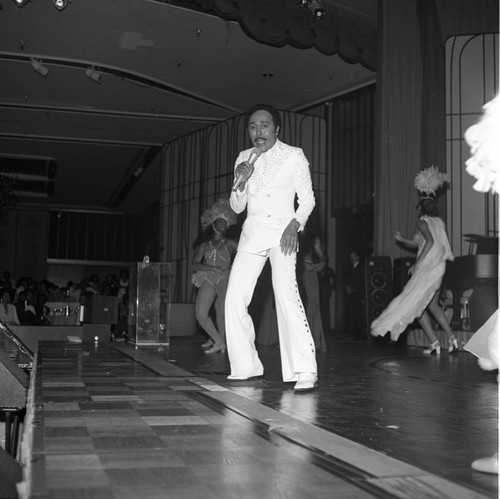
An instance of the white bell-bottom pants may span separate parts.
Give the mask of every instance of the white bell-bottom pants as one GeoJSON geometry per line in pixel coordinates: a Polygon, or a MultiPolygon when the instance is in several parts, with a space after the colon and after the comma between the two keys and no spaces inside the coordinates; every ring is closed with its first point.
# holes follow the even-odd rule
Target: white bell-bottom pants
{"type": "Polygon", "coordinates": [[[297,380],[298,373],[317,373],[317,368],[314,343],[300,296],[296,279],[296,254],[285,256],[279,247],[269,249],[265,255],[237,252],[230,275],[225,304],[226,340],[231,369],[231,376],[245,377],[262,375],[264,370],[255,346],[255,329],[248,310],[257,281],[268,257],[271,263],[273,288],[275,296],[283,381],[288,382],[297,380]]]}

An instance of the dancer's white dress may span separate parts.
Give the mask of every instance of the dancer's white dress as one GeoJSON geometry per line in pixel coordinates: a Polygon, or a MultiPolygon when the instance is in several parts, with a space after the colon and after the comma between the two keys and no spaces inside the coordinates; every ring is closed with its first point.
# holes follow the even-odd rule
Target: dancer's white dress
{"type": "MultiPolygon", "coordinates": [[[[423,260],[418,262],[414,273],[400,294],[392,300],[386,309],[371,323],[371,334],[384,336],[387,332],[391,332],[391,338],[395,341],[416,318],[420,317],[432,299],[436,291],[440,288],[446,268],[446,261],[454,259],[447,236],[444,222],[438,217],[424,216],[420,219],[426,221],[434,241],[430,250],[423,260]]],[[[426,242],[420,231],[415,235],[414,240],[418,245],[418,259],[426,242]]]]}

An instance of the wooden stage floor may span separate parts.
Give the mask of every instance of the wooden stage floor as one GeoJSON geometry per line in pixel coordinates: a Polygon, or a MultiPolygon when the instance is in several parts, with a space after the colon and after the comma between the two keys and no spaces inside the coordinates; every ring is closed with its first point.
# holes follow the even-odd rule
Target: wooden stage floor
{"type": "Polygon", "coordinates": [[[497,417],[498,397],[497,372],[482,372],[473,356],[464,351],[451,355],[444,352],[440,357],[421,355],[422,348],[354,340],[333,334],[327,339],[328,351],[317,353],[321,387],[313,393],[294,394],[293,385],[281,383],[278,347],[258,347],[266,371],[263,379],[246,382],[227,382],[229,366],[226,354],[207,355],[201,350],[202,336],[172,338],[169,348],[135,347],[124,343],[74,344],[44,341],[39,348],[34,370],[33,419],[26,424],[24,445],[26,453],[27,434],[32,439],[25,474],[29,479],[20,487],[33,498],[79,498],[151,499],[160,498],[204,499],[333,498],[345,499],[382,498],[497,498],[497,476],[475,472],[469,467],[472,460],[493,454],[497,449],[497,417]]]}

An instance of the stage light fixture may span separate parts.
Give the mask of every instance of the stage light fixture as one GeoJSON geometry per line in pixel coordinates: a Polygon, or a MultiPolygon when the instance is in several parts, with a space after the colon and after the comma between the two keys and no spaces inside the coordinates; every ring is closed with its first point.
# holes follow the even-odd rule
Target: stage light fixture
{"type": "Polygon", "coordinates": [[[35,71],[39,74],[44,77],[46,77],[50,71],[49,68],[42,63],[41,59],[33,58],[31,58],[31,65],[34,70],[35,71]]]}
{"type": "Polygon", "coordinates": [[[326,13],[320,1],[321,0],[311,0],[310,3],[309,7],[310,9],[313,14],[314,19],[319,20],[324,19],[326,13]]]}
{"type": "Polygon", "coordinates": [[[307,7],[312,12],[314,20],[320,20],[325,18],[326,12],[321,3],[321,0],[298,0],[299,5],[302,7],[307,7]]]}
{"type": "Polygon", "coordinates": [[[14,0],[14,4],[15,3],[17,7],[21,8],[29,2],[32,0],[14,0]]]}
{"type": "Polygon", "coordinates": [[[69,0],[53,0],[53,3],[56,9],[60,11],[64,10],[67,6],[69,2],[69,0]]]}
{"type": "Polygon", "coordinates": [[[85,70],[85,75],[92,81],[98,84],[101,84],[102,80],[102,76],[103,76],[101,72],[96,70],[93,66],[89,67],[85,70]]]}

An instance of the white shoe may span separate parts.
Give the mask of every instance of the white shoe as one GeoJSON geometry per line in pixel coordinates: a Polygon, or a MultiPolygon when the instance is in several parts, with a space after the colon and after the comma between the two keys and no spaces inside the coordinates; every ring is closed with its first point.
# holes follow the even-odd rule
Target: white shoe
{"type": "Polygon", "coordinates": [[[498,454],[492,455],[494,456],[479,459],[475,460],[471,464],[472,469],[485,473],[498,474],[499,471],[498,466],[498,454]]]}
{"type": "Polygon", "coordinates": [[[318,387],[318,376],[314,373],[299,373],[297,382],[294,387],[294,391],[298,392],[302,392],[314,390],[318,387]]]}
{"type": "Polygon", "coordinates": [[[259,373],[261,374],[241,375],[228,375],[226,379],[232,381],[230,380],[237,381],[244,381],[258,379],[263,377],[263,373],[259,373]]]}

